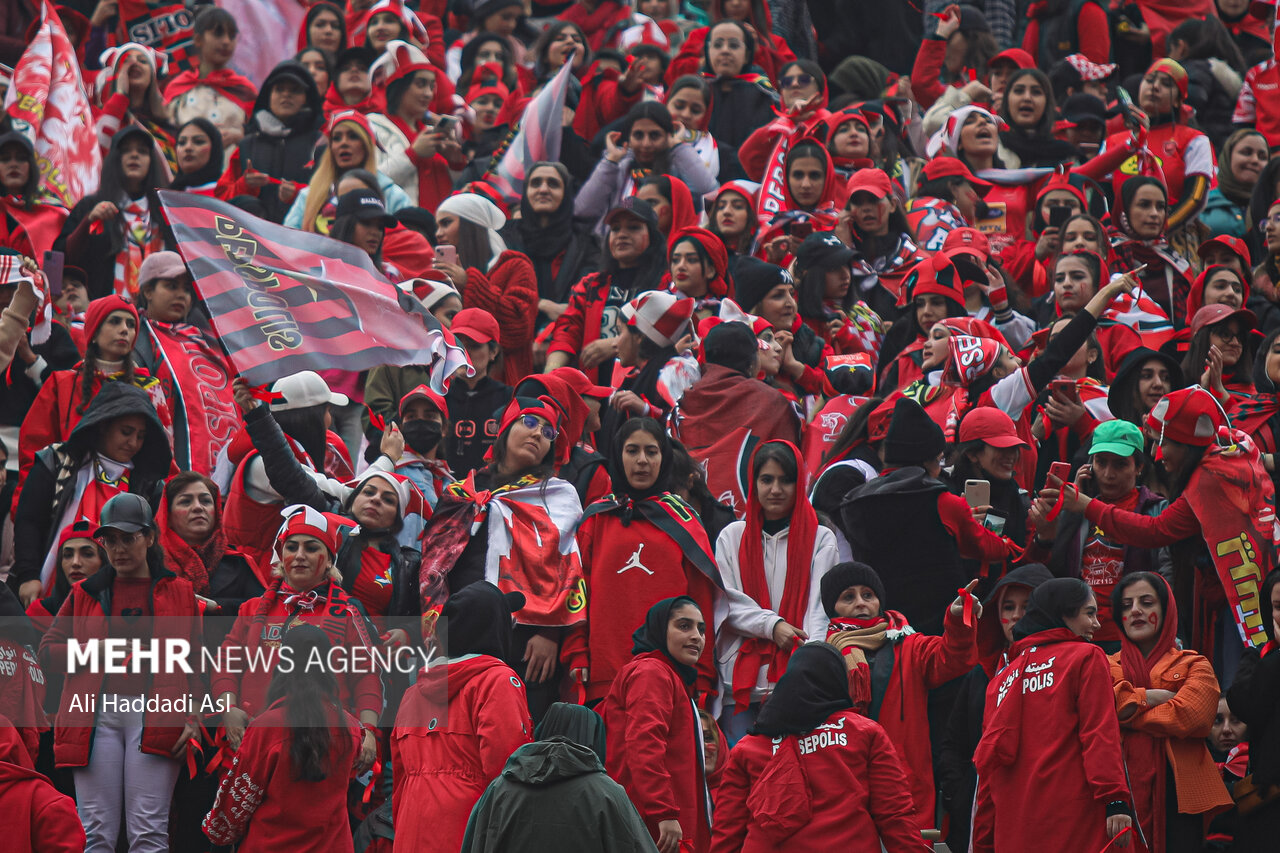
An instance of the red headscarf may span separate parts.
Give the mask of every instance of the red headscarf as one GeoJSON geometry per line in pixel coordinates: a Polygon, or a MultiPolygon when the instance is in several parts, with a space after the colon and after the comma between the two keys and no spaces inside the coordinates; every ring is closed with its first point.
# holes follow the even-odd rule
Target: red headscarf
{"type": "MultiPolygon", "coordinates": [[[[675,248],[676,244],[684,240],[692,240],[699,244],[710,259],[714,269],[715,277],[707,282],[708,290],[712,295],[721,298],[729,297],[728,268],[728,254],[725,246],[718,236],[706,229],[694,226],[676,228],[673,216],[673,227],[668,242],[668,255],[675,248]]],[[[669,272],[665,280],[670,283],[669,272]]]]}
{"type": "MultiPolygon", "coordinates": [[[[775,440],[762,443],[753,454],[753,463],[760,450],[772,444],[784,445],[793,455],[798,473],[795,504],[791,512],[787,550],[787,570],[782,601],[777,608],[778,615],[792,625],[802,627],[809,602],[813,551],[818,525],[817,515],[809,500],[805,481],[806,467],[799,449],[789,441],[775,440]]],[[[763,508],[757,495],[754,475],[749,485],[744,529],[739,548],[739,565],[743,592],[763,607],[770,607],[772,600],[764,565],[763,544],[763,508]]],[[[767,664],[769,682],[775,682],[781,676],[795,647],[781,649],[770,639],[753,637],[744,640],[735,663],[732,688],[734,704],[743,709],[747,707],[761,666],[767,664]]]]}
{"type": "Polygon", "coordinates": [[[1166,593],[1163,620],[1157,640],[1151,651],[1144,656],[1137,644],[1129,640],[1122,627],[1121,652],[1121,663],[1125,679],[1135,687],[1146,689],[1151,688],[1150,672],[1154,663],[1176,647],[1176,637],[1178,620],[1176,603],[1171,589],[1167,581],[1162,577],[1153,573],[1149,573],[1163,585],[1166,593]]]}
{"type": "Polygon", "coordinates": [[[212,522],[212,533],[207,541],[197,549],[188,543],[173,529],[170,519],[170,504],[177,494],[171,494],[167,485],[156,516],[156,522],[160,543],[166,559],[166,564],[180,576],[191,582],[197,594],[205,594],[209,587],[209,573],[219,564],[227,549],[227,538],[222,526],[222,502],[219,489],[213,481],[202,478],[190,484],[203,483],[210,491],[213,499],[212,522]]]}

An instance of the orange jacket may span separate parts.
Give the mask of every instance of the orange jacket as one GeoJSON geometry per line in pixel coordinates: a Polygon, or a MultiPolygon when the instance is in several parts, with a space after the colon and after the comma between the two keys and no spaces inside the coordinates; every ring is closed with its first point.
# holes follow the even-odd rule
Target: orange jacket
{"type": "Polygon", "coordinates": [[[1179,812],[1189,814],[1211,813],[1230,806],[1232,802],[1205,744],[1215,717],[1220,690],[1210,662],[1198,653],[1174,650],[1157,661],[1151,669],[1151,683],[1154,688],[1169,690],[1177,694],[1172,700],[1155,706],[1146,704],[1146,689],[1135,687],[1124,679],[1119,652],[1109,657],[1118,713],[1123,714],[1127,708],[1136,708],[1136,713],[1121,722],[1122,732],[1127,739],[1133,731],[1165,739],[1165,755],[1172,769],[1176,787],[1179,812]]]}

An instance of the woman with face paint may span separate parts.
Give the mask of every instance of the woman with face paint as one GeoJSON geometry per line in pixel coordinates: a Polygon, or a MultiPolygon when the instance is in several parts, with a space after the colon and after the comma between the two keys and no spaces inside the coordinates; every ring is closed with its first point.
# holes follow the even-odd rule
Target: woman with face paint
{"type": "Polygon", "coordinates": [[[1195,651],[1180,649],[1177,643],[1177,607],[1168,581],[1148,571],[1126,575],[1113,589],[1111,613],[1116,625],[1123,633],[1120,651],[1109,658],[1122,734],[1123,749],[1138,821],[1149,849],[1180,853],[1200,850],[1205,816],[1229,807],[1232,801],[1222,784],[1205,742],[1217,711],[1218,683],[1209,661],[1195,651]]]}

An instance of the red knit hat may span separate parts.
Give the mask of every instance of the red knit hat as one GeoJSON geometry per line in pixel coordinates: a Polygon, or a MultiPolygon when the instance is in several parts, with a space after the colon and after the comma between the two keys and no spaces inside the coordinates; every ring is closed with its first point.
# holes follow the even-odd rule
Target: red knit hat
{"type": "MultiPolygon", "coordinates": [[[[559,464],[567,461],[572,442],[575,441],[562,426],[565,417],[561,407],[551,397],[543,395],[537,398],[518,396],[513,398],[504,411],[500,423],[498,435],[502,436],[517,420],[525,415],[532,415],[544,419],[557,433],[553,443],[551,459],[559,464]]],[[[493,457],[493,444],[483,457],[490,461],[493,457]]]]}
{"type": "Polygon", "coordinates": [[[1213,443],[1219,427],[1228,426],[1228,420],[1221,406],[1208,391],[1197,384],[1166,395],[1160,399],[1147,416],[1146,425],[1148,432],[1158,436],[1158,443],[1162,444],[1166,438],[1186,445],[1204,447],[1213,443]]]}
{"type": "Polygon", "coordinates": [[[623,306],[622,315],[628,325],[636,328],[652,341],[662,346],[672,346],[691,329],[690,322],[697,303],[692,297],[682,297],[674,293],[659,291],[650,291],[641,294],[623,306]]]}
{"type": "Polygon", "coordinates": [[[487,95],[494,95],[504,102],[510,97],[511,91],[503,82],[503,67],[498,63],[484,63],[474,70],[471,84],[466,91],[464,99],[467,104],[471,104],[476,100],[487,95]]]}
{"type": "Polygon", "coordinates": [[[355,109],[343,109],[335,112],[331,115],[326,123],[323,131],[326,138],[330,137],[340,123],[349,122],[359,125],[370,140],[376,141],[376,137],[366,116],[362,113],[355,109]]]}
{"type": "Polygon", "coordinates": [[[135,329],[139,320],[139,314],[135,306],[116,295],[112,294],[92,301],[88,305],[85,313],[84,336],[86,343],[93,341],[101,326],[113,311],[124,311],[130,314],[135,322],[135,329]]]}

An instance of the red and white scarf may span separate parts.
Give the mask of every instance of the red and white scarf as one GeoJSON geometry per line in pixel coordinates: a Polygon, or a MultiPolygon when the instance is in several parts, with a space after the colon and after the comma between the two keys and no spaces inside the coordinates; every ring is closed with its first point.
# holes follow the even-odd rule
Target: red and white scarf
{"type": "Polygon", "coordinates": [[[124,229],[124,246],[115,258],[113,279],[115,295],[134,303],[139,287],[138,274],[143,260],[150,254],[163,249],[163,241],[159,230],[153,223],[147,197],[143,196],[120,208],[124,229]]]}

